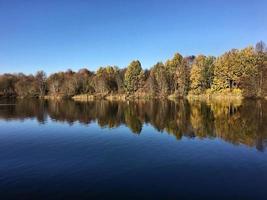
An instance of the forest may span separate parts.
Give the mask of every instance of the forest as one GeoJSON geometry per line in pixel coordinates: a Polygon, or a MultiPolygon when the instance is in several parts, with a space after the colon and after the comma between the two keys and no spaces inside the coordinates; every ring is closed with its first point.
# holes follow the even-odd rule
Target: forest
{"type": "Polygon", "coordinates": [[[58,72],[47,76],[44,71],[39,71],[34,75],[26,75],[22,73],[12,74],[6,73],[0,75],[0,98],[73,98],[84,98],[89,96],[93,98],[106,98],[110,97],[123,99],[132,98],[166,98],[195,97],[201,96],[205,97],[220,96],[224,97],[267,98],[267,49],[265,43],[260,41],[254,47],[250,46],[243,49],[233,49],[217,57],[201,55],[184,57],[178,53],[164,63],[160,61],[149,69],[142,69],[140,61],[134,60],[126,68],[120,68],[116,66],[112,66],[100,67],[96,72],[90,71],[85,68],[75,72],[70,69],[64,72],[58,72]]]}

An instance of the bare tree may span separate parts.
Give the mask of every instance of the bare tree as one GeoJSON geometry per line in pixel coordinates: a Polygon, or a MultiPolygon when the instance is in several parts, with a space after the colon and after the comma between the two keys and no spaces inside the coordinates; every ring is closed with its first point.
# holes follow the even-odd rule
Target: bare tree
{"type": "Polygon", "coordinates": [[[261,41],[257,43],[255,48],[256,50],[256,52],[261,53],[266,52],[266,44],[262,41],[261,41]]]}
{"type": "Polygon", "coordinates": [[[39,96],[43,97],[45,95],[46,91],[46,79],[47,79],[46,75],[44,71],[38,71],[35,76],[36,81],[39,92],[39,96]]]}

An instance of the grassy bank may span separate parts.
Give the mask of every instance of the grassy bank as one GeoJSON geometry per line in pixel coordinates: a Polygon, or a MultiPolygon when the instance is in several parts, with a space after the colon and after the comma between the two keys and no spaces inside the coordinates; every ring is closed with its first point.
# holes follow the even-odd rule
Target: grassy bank
{"type": "Polygon", "coordinates": [[[122,101],[127,99],[127,95],[123,94],[107,94],[103,93],[101,94],[97,94],[93,95],[89,94],[82,94],[73,96],[72,99],[76,101],[90,101],[103,99],[108,100],[120,100],[122,101]]]}
{"type": "Polygon", "coordinates": [[[78,101],[88,101],[104,99],[104,100],[117,101],[136,100],[143,100],[162,99],[167,99],[167,96],[163,97],[164,96],[158,96],[150,94],[151,93],[137,92],[139,93],[131,94],[120,94],[116,93],[102,94],[96,94],[92,95],[86,94],[76,95],[72,97],[73,100],[78,101]]]}
{"type": "MultiPolygon", "coordinates": [[[[186,99],[190,101],[224,101],[228,102],[241,101],[244,99],[250,99],[248,98],[243,96],[241,92],[242,91],[236,90],[223,90],[225,91],[215,92],[210,92],[208,91],[201,94],[189,94],[186,96],[178,96],[177,94],[173,94],[168,96],[160,96],[154,95],[150,93],[140,92],[133,94],[126,94],[120,93],[122,94],[114,93],[107,93],[85,94],[81,94],[73,96],[55,95],[48,95],[41,97],[39,99],[55,100],[68,99],[72,99],[76,101],[91,101],[104,99],[105,100],[115,101],[138,100],[151,100],[160,99],[162,100],[167,99],[175,101],[179,99],[186,99]]],[[[25,98],[23,99],[29,98],[33,98],[33,97],[8,97],[10,98],[25,98]]],[[[263,99],[267,100],[267,96],[263,98],[257,98],[259,99],[263,99]]],[[[0,99],[7,98],[9,98],[1,96],[0,99]]],[[[39,97],[35,97],[34,98],[38,98],[39,97]]]]}
{"type": "Polygon", "coordinates": [[[241,90],[239,89],[234,89],[232,90],[228,89],[224,89],[224,90],[217,91],[207,90],[201,94],[195,94],[189,93],[187,97],[187,99],[192,100],[211,100],[226,101],[230,101],[241,100],[245,98],[243,95],[241,90]]]}

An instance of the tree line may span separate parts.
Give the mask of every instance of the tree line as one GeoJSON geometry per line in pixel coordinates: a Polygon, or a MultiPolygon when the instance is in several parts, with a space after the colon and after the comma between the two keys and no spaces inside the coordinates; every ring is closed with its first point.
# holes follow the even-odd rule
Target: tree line
{"type": "Polygon", "coordinates": [[[141,64],[138,60],[132,61],[127,68],[119,68],[115,66],[100,67],[96,72],[90,71],[85,68],[75,72],[71,70],[64,72],[58,72],[47,76],[44,71],[39,71],[34,75],[26,75],[22,73],[14,74],[4,74],[0,75],[0,97],[42,97],[46,96],[63,97],[70,97],[81,94],[100,95],[103,97],[111,94],[141,97],[155,97],[162,98],[170,96],[177,97],[184,97],[188,95],[239,95],[245,97],[267,97],[267,52],[265,43],[261,41],[254,47],[249,47],[242,49],[233,49],[218,57],[201,55],[184,57],[180,54],[176,53],[173,58],[166,61],[165,63],[159,62],[149,69],[143,70],[141,64]]]}

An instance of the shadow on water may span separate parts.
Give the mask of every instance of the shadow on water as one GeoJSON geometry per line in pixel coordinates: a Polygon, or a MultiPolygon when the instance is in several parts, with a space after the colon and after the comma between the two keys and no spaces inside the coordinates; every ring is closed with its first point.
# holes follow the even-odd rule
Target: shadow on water
{"type": "Polygon", "coordinates": [[[85,102],[63,101],[32,100],[1,100],[0,105],[0,120],[22,120],[31,118],[37,120],[41,124],[46,124],[49,118],[58,122],[66,122],[72,124],[77,121],[83,124],[89,124],[95,121],[101,127],[115,128],[121,125],[125,125],[135,134],[141,134],[143,123],[148,123],[160,132],[164,131],[176,137],[178,140],[184,137],[195,138],[193,137],[204,138],[220,138],[235,145],[242,144],[256,148],[260,151],[263,151],[267,145],[267,101],[254,100],[239,102],[208,102],[194,101],[190,102],[182,100],[176,102],[170,101],[137,101],[123,102],[99,101],[85,102]]]}

